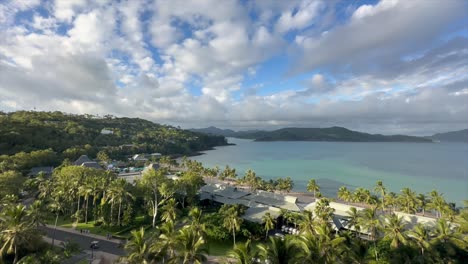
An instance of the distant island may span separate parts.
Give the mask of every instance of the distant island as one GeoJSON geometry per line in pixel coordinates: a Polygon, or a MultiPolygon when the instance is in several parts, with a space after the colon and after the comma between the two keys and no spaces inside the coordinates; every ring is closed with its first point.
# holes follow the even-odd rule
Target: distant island
{"type": "Polygon", "coordinates": [[[464,129],[462,130],[449,132],[443,133],[439,133],[435,134],[429,138],[435,141],[446,142],[468,142],[468,129],[464,129]]]}
{"type": "Polygon", "coordinates": [[[333,126],[335,127],[323,128],[286,128],[270,131],[252,130],[254,131],[241,131],[237,132],[229,129],[221,129],[214,127],[210,127],[202,129],[190,129],[193,131],[214,135],[222,135],[228,137],[232,137],[250,139],[257,141],[326,141],[349,142],[432,142],[434,141],[430,138],[402,135],[392,135],[372,134],[355,131],[347,129],[348,128],[333,126]]]}

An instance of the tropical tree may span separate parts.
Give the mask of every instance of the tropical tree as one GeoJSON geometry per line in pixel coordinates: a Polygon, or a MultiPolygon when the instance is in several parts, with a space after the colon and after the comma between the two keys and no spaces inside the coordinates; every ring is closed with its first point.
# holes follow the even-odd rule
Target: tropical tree
{"type": "Polygon", "coordinates": [[[425,215],[425,211],[427,207],[429,200],[427,196],[425,194],[421,193],[416,196],[418,206],[421,210],[423,214],[423,216],[425,215]]]}
{"type": "Polygon", "coordinates": [[[432,190],[434,191],[431,191],[430,196],[431,197],[430,201],[427,205],[428,210],[429,209],[432,209],[436,211],[436,215],[438,219],[439,218],[442,217],[442,213],[447,211],[449,210],[448,205],[443,197],[443,195],[438,193],[436,190],[432,190]]]}
{"type": "Polygon", "coordinates": [[[352,195],[350,191],[345,186],[341,186],[339,189],[337,194],[338,198],[345,202],[349,202],[351,199],[352,195]]]}
{"type": "Polygon", "coordinates": [[[378,255],[375,240],[376,240],[377,230],[380,224],[377,213],[376,212],[376,208],[366,208],[361,211],[361,216],[358,222],[360,227],[368,233],[370,239],[373,241],[374,245],[376,261],[378,261],[378,255]]]}
{"type": "Polygon", "coordinates": [[[223,213],[224,220],[223,221],[223,226],[228,229],[232,233],[233,237],[233,241],[234,247],[236,244],[236,239],[235,235],[240,229],[243,219],[239,217],[239,212],[235,206],[231,206],[233,207],[230,207],[226,210],[223,213]]]}
{"type": "Polygon", "coordinates": [[[430,247],[430,242],[429,244],[430,239],[430,235],[429,231],[423,224],[419,223],[413,227],[413,229],[408,231],[407,234],[408,238],[421,250],[421,255],[424,255],[425,250],[429,249],[430,247]]]}
{"type": "Polygon", "coordinates": [[[310,179],[307,185],[307,191],[312,192],[315,199],[316,197],[316,192],[319,192],[320,190],[320,188],[318,184],[317,184],[315,179],[310,179]]]}
{"type": "Polygon", "coordinates": [[[264,244],[258,245],[259,254],[261,258],[268,262],[266,263],[275,264],[282,264],[297,263],[297,259],[300,258],[300,254],[298,254],[298,248],[291,235],[286,235],[283,239],[278,237],[269,237],[269,244],[264,244]]]}
{"type": "Polygon", "coordinates": [[[149,263],[149,259],[148,252],[149,254],[148,246],[148,242],[145,237],[145,231],[143,227],[141,227],[140,230],[135,230],[131,231],[131,236],[130,240],[126,243],[125,248],[129,255],[124,258],[128,263],[133,264],[145,264],[149,263]]]}
{"type": "Polygon", "coordinates": [[[205,229],[205,225],[202,221],[202,212],[199,207],[194,207],[189,211],[189,215],[191,222],[191,227],[201,235],[204,235],[205,229]]]}
{"type": "Polygon", "coordinates": [[[24,205],[19,204],[17,205],[13,205],[3,208],[1,216],[0,215],[1,227],[0,236],[2,245],[0,249],[0,255],[3,256],[6,254],[14,254],[14,258],[13,263],[18,263],[18,249],[23,246],[29,243],[35,239],[37,239],[37,231],[33,223],[28,218],[28,213],[24,205]]]}
{"type": "Polygon", "coordinates": [[[311,211],[305,210],[302,213],[301,218],[300,216],[299,226],[301,233],[306,233],[313,234],[314,230],[315,218],[314,220],[313,214],[311,211]]]}
{"type": "Polygon", "coordinates": [[[146,198],[151,210],[152,219],[152,223],[153,229],[156,225],[156,220],[158,212],[159,200],[159,186],[168,179],[165,177],[166,171],[162,169],[154,170],[153,168],[142,174],[141,180],[138,184],[145,190],[146,198]]]}
{"type": "Polygon", "coordinates": [[[407,239],[406,234],[404,231],[406,224],[406,222],[401,218],[403,217],[399,217],[395,214],[393,213],[391,214],[386,216],[382,222],[382,228],[384,232],[384,238],[391,240],[391,247],[396,248],[398,248],[401,244],[406,245],[407,243],[407,239]]]}
{"type": "Polygon", "coordinates": [[[327,198],[321,198],[316,204],[314,211],[317,220],[321,223],[328,223],[332,219],[334,211],[334,209],[330,207],[330,200],[327,198]]]}
{"type": "Polygon", "coordinates": [[[392,192],[389,192],[385,197],[385,208],[390,208],[390,211],[393,212],[395,207],[396,207],[397,203],[397,201],[398,197],[397,197],[396,193],[392,192]]]}
{"type": "Polygon", "coordinates": [[[410,189],[408,188],[403,188],[399,197],[398,196],[398,201],[404,213],[414,213],[416,210],[417,205],[418,201],[416,197],[416,193],[410,189]]]}
{"type": "Polygon", "coordinates": [[[328,224],[320,224],[315,227],[313,235],[308,233],[302,234],[299,238],[299,243],[305,256],[301,256],[299,252],[300,259],[306,259],[305,263],[337,263],[343,250],[343,243],[347,240],[343,237],[331,235],[332,231],[328,224]]]}
{"type": "Polygon", "coordinates": [[[454,228],[450,224],[449,222],[443,219],[439,219],[436,224],[433,234],[434,238],[433,243],[440,243],[446,247],[450,248],[457,247],[463,250],[467,250],[467,242],[462,239],[462,235],[454,228]]]}
{"type": "Polygon", "coordinates": [[[236,244],[236,246],[231,250],[227,253],[227,257],[234,259],[234,263],[237,264],[253,264],[257,263],[255,260],[256,256],[251,245],[251,242],[252,241],[248,240],[244,243],[236,244]]]}
{"type": "Polygon", "coordinates": [[[46,211],[44,203],[40,200],[36,200],[30,206],[27,210],[27,214],[31,222],[35,227],[44,226],[45,224],[45,220],[47,217],[47,211],[46,211]]]}
{"type": "Polygon", "coordinates": [[[385,202],[386,190],[385,186],[384,186],[382,181],[377,181],[376,186],[375,185],[374,191],[379,193],[381,198],[381,204],[383,209],[385,209],[385,202]]]}
{"type": "Polygon", "coordinates": [[[360,213],[355,207],[351,207],[346,213],[348,214],[347,221],[347,227],[352,228],[358,232],[359,232],[361,228],[360,227],[359,222],[360,224],[360,213]]]}
{"type": "Polygon", "coordinates": [[[162,218],[165,222],[174,222],[177,216],[178,211],[177,208],[177,203],[175,199],[173,198],[172,198],[168,200],[162,208],[163,209],[162,218]]]}
{"type": "Polygon", "coordinates": [[[268,236],[268,231],[274,228],[275,226],[276,220],[268,211],[262,218],[262,219],[264,223],[265,235],[265,240],[268,236]]]}
{"type": "Polygon", "coordinates": [[[161,225],[160,234],[157,239],[157,242],[152,244],[149,249],[151,253],[156,255],[160,259],[162,259],[162,263],[166,263],[168,259],[169,260],[175,257],[176,253],[177,239],[177,234],[173,222],[167,222],[161,225]]]}
{"type": "Polygon", "coordinates": [[[205,241],[203,237],[195,230],[189,227],[185,227],[178,231],[177,242],[176,251],[177,253],[175,257],[171,259],[171,263],[194,264],[200,264],[207,260],[207,256],[206,258],[207,251],[205,247],[205,241]]]}

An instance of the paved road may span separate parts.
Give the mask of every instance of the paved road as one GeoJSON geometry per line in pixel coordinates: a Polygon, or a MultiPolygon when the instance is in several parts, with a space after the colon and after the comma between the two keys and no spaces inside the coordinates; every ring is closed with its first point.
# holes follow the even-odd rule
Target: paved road
{"type": "MultiPolygon", "coordinates": [[[[125,251],[121,248],[119,248],[119,244],[117,243],[106,240],[93,237],[86,236],[71,232],[68,232],[57,229],[55,235],[55,239],[62,241],[67,241],[68,239],[74,242],[78,243],[83,250],[90,250],[90,243],[93,241],[99,241],[99,247],[98,251],[102,251],[108,253],[116,255],[121,255],[119,256],[125,255],[125,251]]],[[[54,232],[53,228],[43,227],[42,229],[46,232],[46,236],[51,238],[54,232]]]]}

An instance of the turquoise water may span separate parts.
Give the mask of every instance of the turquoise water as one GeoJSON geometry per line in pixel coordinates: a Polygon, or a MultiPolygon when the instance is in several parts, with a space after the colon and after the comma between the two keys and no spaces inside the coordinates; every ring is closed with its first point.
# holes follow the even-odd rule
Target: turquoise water
{"type": "Polygon", "coordinates": [[[228,165],[235,168],[241,177],[247,169],[252,169],[260,176],[266,179],[290,176],[295,182],[295,190],[304,191],[309,179],[315,178],[320,186],[322,193],[328,196],[335,196],[337,190],[340,186],[373,188],[376,181],[382,180],[387,188],[397,193],[404,187],[408,187],[418,192],[426,193],[435,188],[443,193],[447,200],[462,205],[462,201],[468,198],[468,144],[464,143],[365,143],[321,142],[256,142],[248,140],[229,138],[229,142],[237,145],[231,146],[219,147],[200,156],[191,157],[209,167],[228,165]]]}

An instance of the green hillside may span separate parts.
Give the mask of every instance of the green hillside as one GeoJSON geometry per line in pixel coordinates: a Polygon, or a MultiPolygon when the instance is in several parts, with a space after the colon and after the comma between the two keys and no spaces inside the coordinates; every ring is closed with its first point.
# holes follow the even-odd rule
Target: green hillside
{"type": "Polygon", "coordinates": [[[254,139],[257,141],[331,141],[354,142],[433,142],[429,139],[418,137],[402,135],[392,135],[388,136],[379,134],[371,134],[354,131],[341,127],[332,127],[328,128],[285,128],[272,131],[257,131],[259,132],[240,134],[239,137],[242,138],[254,139]]]}
{"type": "Polygon", "coordinates": [[[225,145],[227,140],[222,136],[213,136],[184,130],[170,126],[157,124],[149,121],[137,118],[118,118],[113,116],[73,115],[60,112],[37,112],[20,111],[9,113],[0,113],[0,154],[11,155],[21,151],[26,152],[45,149],[51,149],[56,152],[62,153],[66,156],[85,146],[98,150],[104,148],[111,154],[123,154],[159,152],[163,154],[190,154],[197,151],[209,149],[218,145],[225,145]],[[112,134],[101,134],[102,129],[110,130],[112,134]]]}

